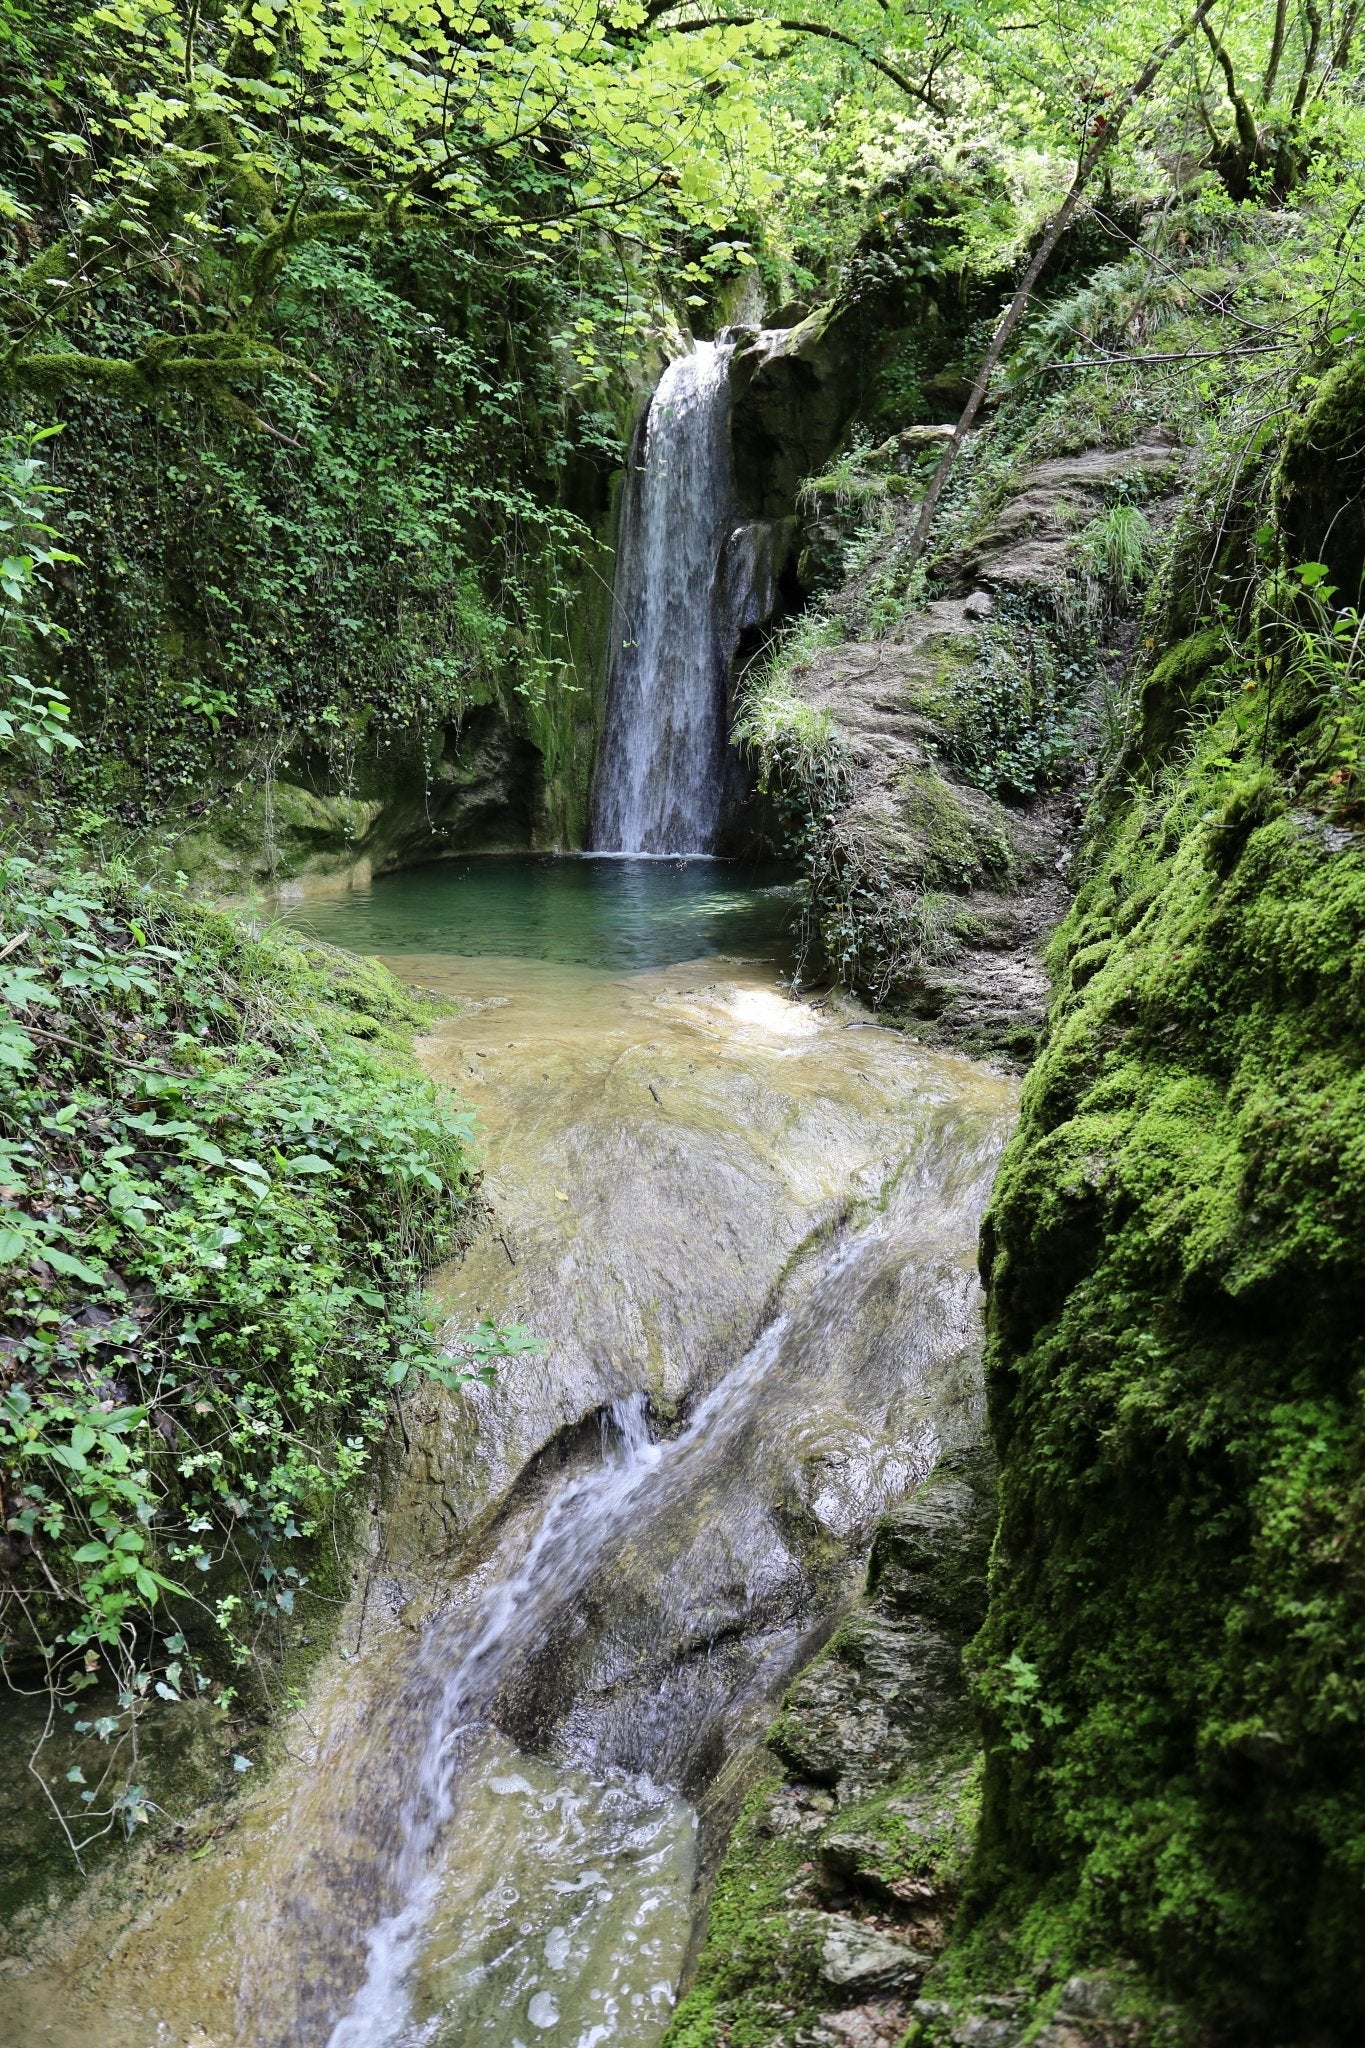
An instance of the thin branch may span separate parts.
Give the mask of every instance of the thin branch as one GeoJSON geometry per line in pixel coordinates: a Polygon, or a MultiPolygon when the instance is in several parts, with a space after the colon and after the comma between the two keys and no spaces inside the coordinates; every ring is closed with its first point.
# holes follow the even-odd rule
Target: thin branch
{"type": "Polygon", "coordinates": [[[1302,113],[1315,67],[1322,34],[1322,15],[1316,0],[1304,0],[1304,16],[1308,24],[1308,30],[1303,65],[1291,109],[1292,118],[1297,119],[1302,113]]]}
{"type": "Polygon", "coordinates": [[[1339,36],[1329,51],[1328,58],[1311,97],[1315,101],[1323,97],[1332,79],[1347,63],[1362,10],[1362,0],[1355,0],[1347,10],[1339,36]]]}
{"type": "Polygon", "coordinates": [[[912,571],[922,555],[938,502],[961,447],[976,418],[1003,350],[1026,310],[1033,288],[1075,213],[1092,172],[1112,146],[1128,113],[1146,94],[1167,62],[1190,40],[1202,24],[1214,0],[1200,0],[1189,20],[1166,41],[1116,102],[1110,115],[1097,117],[1089,145],[1085,148],[1069,191],[1034,254],[1015,295],[997,327],[965,407],[940,460],[923,503],[909,549],[907,568],[912,571]]]}
{"type": "Polygon", "coordinates": [[[1103,367],[1126,367],[1133,364],[1165,363],[1282,353],[1294,344],[1287,340],[1283,342],[1266,344],[1233,345],[1223,348],[1177,352],[1160,352],[1058,360],[1042,365],[1035,374],[1103,367]]]}
{"type": "Polygon", "coordinates": [[[1218,319],[1228,321],[1248,332],[1288,339],[1287,329],[1251,319],[1237,312],[1217,295],[1199,291],[1190,284],[1185,273],[1165,259],[1161,254],[1127,232],[1120,221],[1109,215],[1097,206],[1094,210],[1096,219],[1115,237],[1143,256],[1145,261],[1171,279],[1199,305],[1218,319]]]}
{"type": "Polygon", "coordinates": [[[1253,112],[1239,88],[1230,55],[1206,16],[1199,24],[1224,75],[1228,98],[1232,107],[1238,139],[1248,170],[1258,160],[1261,149],[1260,133],[1253,112]]]}
{"type": "MultiPolygon", "coordinates": [[[[668,24],[664,33],[679,34],[727,27],[770,26],[785,33],[809,35],[834,42],[850,49],[905,94],[936,113],[945,112],[943,103],[925,86],[873,51],[855,37],[822,23],[752,14],[715,16],[668,24]]],[[[653,22],[680,4],[681,0],[657,2],[647,13],[646,19],[653,22]]]]}

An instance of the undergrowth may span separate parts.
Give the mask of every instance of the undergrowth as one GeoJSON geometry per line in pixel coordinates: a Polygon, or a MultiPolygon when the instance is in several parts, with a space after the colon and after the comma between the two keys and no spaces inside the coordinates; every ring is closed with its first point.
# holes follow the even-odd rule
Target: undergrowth
{"type": "Polygon", "coordinates": [[[144,1820],[149,1796],[137,1770],[139,1720],[155,1700],[207,1696],[224,1706],[261,1683],[260,1655],[285,1634],[322,1530],[372,1459],[399,1391],[415,1372],[454,1383],[521,1338],[483,1330],[457,1359],[442,1358],[422,1309],[422,1275],[455,1245],[475,1189],[470,1118],[412,1070],[407,1039],[429,1012],[379,968],[272,930],[253,936],[232,920],[138,885],[129,876],[11,858],[0,863],[0,1494],[0,1657],[11,1685],[42,1688],[87,1737],[87,1754],[49,1794],[78,1845],[114,1824],[144,1820]]]}
{"type": "Polygon", "coordinates": [[[1047,599],[1002,598],[991,621],[982,628],[972,661],[955,666],[942,704],[944,756],[966,780],[995,795],[1021,802],[1066,783],[1076,771],[1082,714],[1095,676],[1091,634],[1059,631],[1055,605],[1047,599]]]}

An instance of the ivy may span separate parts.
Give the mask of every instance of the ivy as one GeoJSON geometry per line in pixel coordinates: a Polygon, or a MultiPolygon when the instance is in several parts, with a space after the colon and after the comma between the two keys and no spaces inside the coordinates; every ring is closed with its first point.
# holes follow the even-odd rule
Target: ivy
{"type": "Polygon", "coordinates": [[[423,1273],[456,1243],[476,1185],[469,1116],[408,1068],[402,1044],[422,1010],[383,974],[278,933],[252,937],[231,920],[139,886],[123,872],[95,878],[71,866],[42,870],[14,856],[0,864],[0,927],[9,956],[0,975],[0,1288],[0,1514],[0,1656],[11,1676],[37,1664],[60,1701],[94,1689],[108,1707],[88,1739],[125,1753],[97,1798],[74,1801],[94,1829],[143,1817],[127,1807],[139,1714],[160,1695],[231,1699],[262,1643],[286,1628],[309,1581],[318,1535],[344,1507],[387,1429],[395,1393],[420,1374],[454,1387],[532,1340],[485,1326],[445,1356],[421,1306],[423,1273]]]}

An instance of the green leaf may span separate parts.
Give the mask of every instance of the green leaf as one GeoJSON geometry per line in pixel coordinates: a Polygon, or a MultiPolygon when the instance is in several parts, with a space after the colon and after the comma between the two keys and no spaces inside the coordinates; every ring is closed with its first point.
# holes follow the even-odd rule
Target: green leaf
{"type": "Polygon", "coordinates": [[[46,1243],[42,1248],[42,1255],[57,1273],[78,1279],[90,1286],[99,1287],[107,1280],[107,1273],[91,1266],[85,1262],[46,1243]]]}

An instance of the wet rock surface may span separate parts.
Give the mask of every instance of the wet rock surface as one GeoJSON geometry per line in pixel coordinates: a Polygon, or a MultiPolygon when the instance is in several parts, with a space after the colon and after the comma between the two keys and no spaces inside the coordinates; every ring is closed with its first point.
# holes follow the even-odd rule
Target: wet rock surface
{"type": "MultiPolygon", "coordinates": [[[[733,1809],[721,1769],[766,1725],[774,1696],[830,1628],[880,1516],[980,1427],[976,1226],[1014,1105],[1010,1081],[894,1038],[863,1038],[855,1009],[811,1008],[741,963],[629,977],[419,957],[404,963],[415,980],[465,991],[466,1007],[428,1046],[428,1061],[480,1109],[492,1158],[487,1234],[441,1286],[453,1327],[522,1320],[552,1347],[511,1361],[492,1389],[413,1402],[402,1459],[329,1655],[281,1732],[278,1760],[228,1811],[189,1825],[64,1920],[40,1914],[18,1932],[6,1995],[20,2048],[320,2048],[369,1981],[376,1928],[414,2023],[442,2048],[574,2043],[608,2022],[612,2042],[652,2044],[663,2034],[686,1943],[698,1836],[720,1831],[733,1809]],[[411,1942],[398,1923],[413,1896],[422,1903],[411,1942]]],[[[919,1965],[835,1928],[828,1955],[798,1916],[783,1938],[828,1977],[829,2011],[862,2015],[843,2038],[869,2041],[867,2010],[900,2011],[919,1965]]],[[[855,1909],[844,1917],[903,1949],[900,1901],[880,1917],[855,1909]]],[[[897,1714],[890,1639],[858,1653],[884,1673],[885,1706],[897,1714]]],[[[393,2038],[356,2006],[346,2048],[393,2038]]],[[[794,1811],[802,1829],[837,1795],[815,1787],[794,1811]]],[[[784,1912],[824,1911],[794,1895],[784,1912]]]]}
{"type": "MultiPolygon", "coordinates": [[[[1026,617],[1051,618],[1075,576],[1074,535],[1121,491],[1150,502],[1157,522],[1169,514],[1182,453],[1171,437],[1155,433],[1123,449],[1094,449],[1033,465],[970,541],[934,565],[935,596],[876,638],[857,638],[817,649],[790,671],[791,686],[804,701],[829,715],[850,773],[848,795],[832,821],[826,857],[828,873],[857,878],[886,926],[900,926],[895,960],[855,978],[934,1041],[1026,1059],[1034,1048],[1050,995],[1041,952],[1071,899],[1067,876],[1083,810],[1074,794],[991,796],[951,766],[954,684],[980,662],[1005,618],[1015,621],[1028,659],[1026,617]]],[[[1109,622],[1105,669],[1113,683],[1122,677],[1131,653],[1133,631],[1109,622]]],[[[866,571],[827,601],[834,615],[858,619],[866,571]]],[[[915,514],[909,498],[877,561],[891,561],[915,514]]]]}
{"type": "Polygon", "coordinates": [[[949,1997],[936,1982],[935,1964],[958,1900],[976,1825],[980,1768],[979,1729],[967,1693],[961,1655],[985,1611],[987,1562],[995,1524],[995,1467],[987,1450],[975,1445],[947,1454],[925,1486],[882,1521],[874,1541],[865,1593],[823,1651],[789,1687],[766,1744],[781,1770],[755,1786],[718,1870],[693,1978],[662,2048],[718,2048],[733,2040],[752,2048],[1029,2048],[1134,2048],[1152,2037],[1111,1972],[1076,1977],[1042,1992],[1011,1989],[949,1997]]]}
{"type": "Polygon", "coordinates": [[[898,2043],[913,2017],[917,1989],[932,1965],[969,1845],[978,1763],[961,1653],[984,1608],[986,1561],[994,1523],[993,1466],[984,1449],[966,1446],[944,1457],[929,1481],[881,1523],[873,1547],[866,1594],[818,1657],[788,1690],[766,1742],[781,1771],[753,1791],[716,1878],[708,1928],[693,1981],[666,2039],[666,2048],[706,2048],[737,2037],[756,2044],[898,2043]]]}

